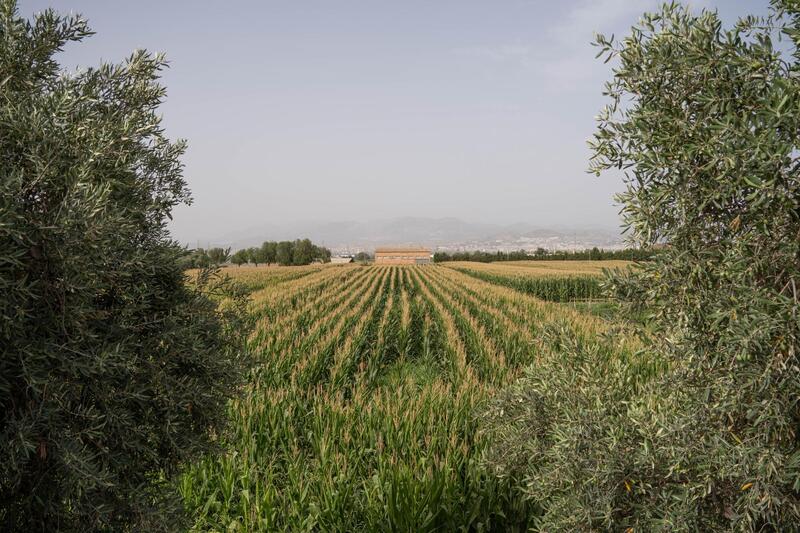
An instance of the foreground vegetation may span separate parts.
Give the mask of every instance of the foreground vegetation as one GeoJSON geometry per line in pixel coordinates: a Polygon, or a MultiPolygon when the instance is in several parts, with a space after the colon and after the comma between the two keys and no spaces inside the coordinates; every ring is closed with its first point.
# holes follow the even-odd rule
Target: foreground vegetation
{"type": "Polygon", "coordinates": [[[253,293],[252,310],[259,322],[249,344],[259,361],[243,398],[231,405],[233,431],[226,456],[211,457],[189,469],[181,484],[182,494],[196,520],[196,529],[375,531],[525,530],[540,510],[522,500],[508,479],[496,478],[480,462],[487,443],[479,437],[476,409],[497,390],[521,377],[523,366],[561,356],[562,345],[579,343],[616,360],[637,361],[637,341],[626,335],[603,336],[612,327],[605,321],[440,267],[390,267],[346,265],[304,269],[230,269],[231,275],[262,279],[264,288],[253,293]]]}
{"type": "Polygon", "coordinates": [[[605,358],[589,346],[571,345],[562,360],[546,359],[526,369],[525,377],[497,397],[483,418],[492,446],[487,462],[500,476],[515,479],[525,500],[543,510],[534,527],[546,531],[601,530],[658,531],[800,531],[800,331],[798,290],[800,241],[800,3],[776,0],[768,18],[746,17],[727,30],[715,12],[694,13],[673,3],[643,17],[625,39],[598,37],[599,55],[617,62],[612,80],[605,89],[611,101],[599,116],[591,171],[625,170],[626,191],[618,196],[631,237],[643,248],[661,240],[670,243],[657,257],[614,279],[614,292],[627,313],[646,315],[640,332],[655,365],[650,371],[623,358],[605,358]]]}
{"type": "Polygon", "coordinates": [[[165,92],[157,81],[165,63],[162,57],[138,51],[124,63],[64,74],[52,56],[70,42],[91,34],[83,19],[44,12],[30,22],[19,17],[15,1],[0,0],[0,366],[0,531],[175,531],[184,525],[173,479],[182,465],[217,448],[216,436],[224,427],[227,402],[240,382],[243,344],[248,332],[242,294],[206,270],[187,285],[180,262],[184,251],[170,239],[165,227],[173,207],[191,198],[181,173],[184,144],[165,138],[157,111],[165,92]],[[214,302],[224,296],[228,305],[222,310],[214,302]]]}

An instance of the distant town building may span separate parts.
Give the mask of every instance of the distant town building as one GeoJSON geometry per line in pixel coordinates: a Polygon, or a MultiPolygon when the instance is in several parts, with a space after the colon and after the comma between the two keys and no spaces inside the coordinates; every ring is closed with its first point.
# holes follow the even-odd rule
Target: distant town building
{"type": "Polygon", "coordinates": [[[377,248],[375,251],[375,264],[416,264],[418,265],[431,263],[431,253],[430,249],[422,248],[403,248],[397,247],[395,248],[377,248]]]}
{"type": "Polygon", "coordinates": [[[344,264],[351,263],[353,262],[353,258],[348,256],[337,256],[339,257],[334,256],[333,258],[332,256],[330,262],[333,264],[344,264]]]}

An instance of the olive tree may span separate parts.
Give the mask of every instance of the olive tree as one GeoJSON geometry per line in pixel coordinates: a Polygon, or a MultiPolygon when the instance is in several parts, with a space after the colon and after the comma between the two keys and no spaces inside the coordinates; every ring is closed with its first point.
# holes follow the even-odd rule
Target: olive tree
{"type": "Polygon", "coordinates": [[[800,291],[800,56],[800,9],[796,1],[774,1],[768,18],[746,17],[727,30],[713,10],[696,14],[676,4],[665,5],[658,13],[645,15],[623,41],[598,37],[600,55],[617,62],[606,90],[611,102],[601,114],[593,142],[592,172],[623,171],[628,189],[618,197],[632,238],[640,246],[663,245],[663,251],[625,276],[611,280],[611,287],[634,314],[650,316],[641,332],[648,344],[639,354],[588,353],[578,341],[561,335],[559,356],[543,360],[488,410],[484,433],[495,441],[487,461],[496,471],[519,478],[521,490],[543,510],[539,523],[543,530],[606,529],[715,531],[722,530],[795,531],[800,520],[800,361],[800,291]]]}
{"type": "Polygon", "coordinates": [[[312,262],[315,257],[315,248],[310,239],[294,240],[292,254],[292,263],[296,265],[306,265],[312,262]]]}
{"type": "Polygon", "coordinates": [[[277,243],[273,241],[266,241],[262,243],[261,250],[261,256],[263,261],[269,265],[276,262],[276,253],[277,243]]]}
{"type": "Polygon", "coordinates": [[[286,266],[292,264],[294,246],[292,241],[279,241],[276,246],[276,252],[275,261],[282,266],[286,266]]]}
{"type": "Polygon", "coordinates": [[[122,64],[107,64],[74,72],[63,72],[54,56],[66,43],[80,41],[91,33],[83,19],[44,11],[32,20],[20,18],[14,0],[1,0],[0,11],[0,351],[0,529],[7,531],[175,530],[181,514],[173,479],[180,465],[213,448],[224,421],[226,403],[238,381],[244,327],[243,298],[208,270],[189,282],[181,271],[185,251],[170,239],[165,223],[173,206],[191,199],[181,171],[184,142],[169,142],[161,128],[158,109],[165,93],[158,81],[164,58],[138,50],[122,64]],[[223,309],[214,304],[227,295],[232,297],[223,309]]]}
{"type": "Polygon", "coordinates": [[[208,256],[211,262],[211,264],[216,266],[224,264],[230,257],[230,248],[218,248],[212,248],[207,251],[208,256]]]}
{"type": "Polygon", "coordinates": [[[261,247],[251,247],[246,250],[248,260],[256,266],[260,264],[265,262],[263,252],[261,247]]]}
{"type": "Polygon", "coordinates": [[[652,425],[653,432],[639,436],[642,445],[653,446],[634,466],[644,482],[638,489],[640,499],[661,498],[663,515],[696,527],[791,530],[800,522],[800,448],[797,431],[800,426],[800,327],[797,283],[800,275],[800,150],[800,5],[794,1],[775,0],[769,18],[744,17],[732,29],[724,29],[716,13],[707,11],[697,16],[678,6],[666,6],[661,13],[646,16],[629,37],[617,45],[602,37],[597,40],[602,52],[620,58],[607,92],[612,101],[600,116],[592,170],[625,169],[627,190],[619,196],[625,221],[638,245],[665,244],[664,252],[615,285],[636,313],[646,310],[651,316],[648,332],[653,348],[672,368],[656,385],[674,413],[652,425]],[[671,467],[659,471],[645,466],[648,459],[671,467]]]}
{"type": "Polygon", "coordinates": [[[248,262],[248,253],[246,249],[241,249],[234,253],[231,257],[231,262],[239,267],[243,264],[248,262]]]}

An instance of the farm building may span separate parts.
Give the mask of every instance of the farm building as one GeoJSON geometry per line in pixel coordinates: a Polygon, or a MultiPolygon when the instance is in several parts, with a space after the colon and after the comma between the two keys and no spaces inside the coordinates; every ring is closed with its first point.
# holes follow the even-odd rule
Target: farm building
{"type": "Polygon", "coordinates": [[[375,251],[375,264],[427,264],[431,263],[431,250],[424,248],[377,248],[375,251]]]}
{"type": "Polygon", "coordinates": [[[333,258],[332,256],[330,262],[333,264],[345,264],[354,262],[352,257],[342,256],[334,256],[333,258]]]}

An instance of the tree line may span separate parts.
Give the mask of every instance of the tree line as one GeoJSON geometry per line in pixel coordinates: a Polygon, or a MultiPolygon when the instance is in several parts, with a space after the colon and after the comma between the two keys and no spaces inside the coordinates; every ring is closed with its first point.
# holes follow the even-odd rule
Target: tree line
{"type": "Polygon", "coordinates": [[[306,265],[315,262],[330,262],[331,254],[329,249],[315,244],[307,238],[290,241],[264,241],[261,246],[243,248],[231,254],[231,248],[216,247],[207,249],[199,248],[187,251],[183,261],[184,268],[203,268],[222,265],[229,262],[238,266],[245,264],[253,264],[257,266],[261,264],[276,264],[284,266],[295,265],[306,265]]]}
{"type": "Polygon", "coordinates": [[[590,249],[575,251],[550,251],[540,247],[532,252],[521,250],[506,252],[502,251],[492,252],[483,251],[441,252],[434,252],[434,262],[463,261],[482,262],[486,263],[493,262],[528,260],[619,260],[642,261],[651,260],[658,251],[654,248],[630,248],[619,250],[606,250],[595,247],[590,249]]]}

